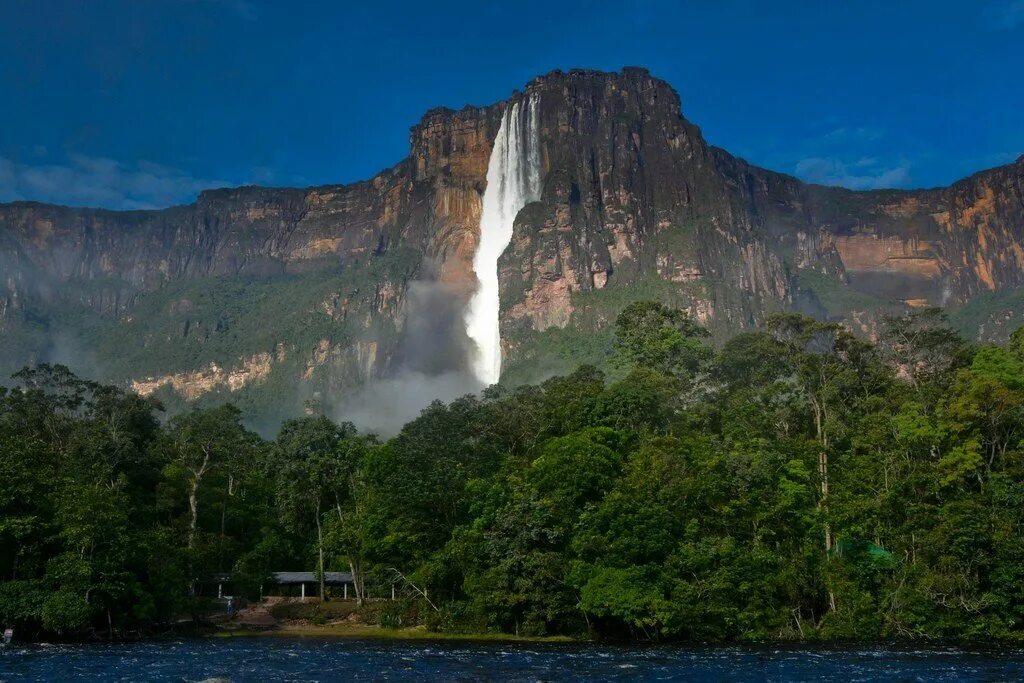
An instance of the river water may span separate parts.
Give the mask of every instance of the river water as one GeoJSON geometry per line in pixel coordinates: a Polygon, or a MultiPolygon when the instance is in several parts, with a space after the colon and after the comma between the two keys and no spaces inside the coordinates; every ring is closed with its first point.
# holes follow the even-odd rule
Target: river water
{"type": "Polygon", "coordinates": [[[722,648],[718,647],[476,644],[342,639],[256,637],[115,644],[9,646],[0,650],[0,681],[200,681],[214,677],[231,681],[486,680],[517,681],[619,680],[834,681],[1024,681],[1024,649],[869,647],[841,648],[722,648]]]}

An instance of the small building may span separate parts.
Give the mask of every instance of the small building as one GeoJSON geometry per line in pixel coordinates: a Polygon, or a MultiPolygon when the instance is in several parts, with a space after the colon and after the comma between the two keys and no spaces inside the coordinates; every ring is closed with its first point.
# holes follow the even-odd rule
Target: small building
{"type": "MultiPolygon", "coordinates": [[[[316,572],[289,571],[291,572],[272,572],[271,577],[272,584],[279,587],[277,594],[282,595],[289,595],[297,593],[300,598],[305,599],[308,591],[310,595],[318,595],[320,582],[316,572]]],[[[343,598],[348,599],[350,586],[354,586],[352,574],[348,572],[329,572],[324,572],[324,585],[334,588],[339,588],[343,598]]],[[[353,587],[352,594],[356,595],[353,587]]],[[[272,594],[265,591],[264,594],[272,594]]]]}

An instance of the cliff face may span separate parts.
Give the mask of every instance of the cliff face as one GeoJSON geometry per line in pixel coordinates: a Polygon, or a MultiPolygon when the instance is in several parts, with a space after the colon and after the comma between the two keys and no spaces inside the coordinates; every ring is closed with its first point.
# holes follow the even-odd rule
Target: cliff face
{"type": "Polygon", "coordinates": [[[526,88],[540,95],[545,184],[542,200],[521,212],[513,241],[502,262],[504,340],[509,346],[549,327],[600,326],[613,312],[605,304],[622,298],[595,293],[608,288],[650,293],[683,306],[715,331],[731,331],[753,325],[773,310],[792,309],[843,320],[870,335],[881,311],[928,305],[960,306],[980,293],[1013,291],[1024,285],[1024,214],[1024,156],[1015,164],[977,174],[946,189],[921,191],[859,192],[804,184],[791,177],[757,168],[707,144],[697,128],[681,117],[679,98],[667,84],[636,68],[617,74],[578,72],[541,77],[526,88]]]}
{"type": "Polygon", "coordinates": [[[11,347],[4,370],[42,359],[71,360],[84,354],[100,375],[191,399],[265,385],[299,386],[297,397],[320,402],[343,394],[364,381],[393,372],[402,363],[402,334],[411,280],[436,280],[455,301],[465,301],[475,288],[472,260],[477,244],[489,154],[505,107],[529,93],[539,97],[543,187],[541,199],[519,212],[511,244],[500,261],[502,344],[518,374],[548,351],[539,341],[548,330],[585,334],[601,330],[628,299],[655,296],[684,307],[716,332],[749,327],[774,310],[792,309],[845,320],[870,335],[879,311],[926,305],[963,306],[980,295],[1009,293],[1024,286],[1024,159],[936,190],[859,192],[803,184],[794,178],[752,166],[706,143],[698,128],[681,117],[679,97],[669,86],[638,68],[619,73],[557,72],[538,78],[508,100],[488,107],[430,111],[410,133],[410,157],[365,183],[300,189],[243,188],[203,192],[195,204],[158,211],[118,212],[23,203],[0,205],[0,330],[11,347]]]}
{"type": "Polygon", "coordinates": [[[610,288],[636,287],[642,283],[660,282],[681,296],[693,315],[703,322],[736,328],[750,323],[768,306],[792,301],[791,284],[777,255],[765,243],[769,236],[753,202],[751,182],[764,185],[752,191],[771,191],[775,176],[733,178],[735,162],[707,145],[696,127],[681,119],[679,97],[664,83],[639,70],[626,70],[620,75],[593,73],[554,74],[534,81],[528,88],[540,94],[545,183],[542,201],[523,212],[502,268],[503,290],[508,291],[506,323],[535,330],[569,324],[575,311],[574,294],[610,288]]]}

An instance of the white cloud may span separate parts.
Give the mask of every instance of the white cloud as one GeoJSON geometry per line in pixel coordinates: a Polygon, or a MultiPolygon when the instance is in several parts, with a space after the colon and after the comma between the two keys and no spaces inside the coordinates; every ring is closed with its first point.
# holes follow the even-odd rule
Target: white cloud
{"type": "Polygon", "coordinates": [[[824,185],[837,186],[860,190],[909,187],[912,181],[910,172],[911,164],[893,152],[892,145],[886,142],[887,133],[884,128],[870,125],[845,125],[833,120],[831,130],[806,139],[796,145],[791,158],[797,159],[793,167],[794,174],[805,181],[824,185]]]}
{"type": "Polygon", "coordinates": [[[201,190],[236,185],[226,180],[197,178],[182,170],[144,161],[129,165],[108,158],[72,155],[67,163],[36,165],[20,163],[0,157],[0,201],[33,200],[70,205],[99,207],[117,209],[139,209],[158,208],[193,201],[201,190]]]}
{"type": "Polygon", "coordinates": [[[800,160],[796,165],[794,171],[799,178],[812,183],[858,189],[875,189],[905,187],[911,183],[910,164],[904,163],[894,166],[883,166],[875,158],[862,158],[850,164],[838,159],[829,157],[812,157],[800,160]]]}

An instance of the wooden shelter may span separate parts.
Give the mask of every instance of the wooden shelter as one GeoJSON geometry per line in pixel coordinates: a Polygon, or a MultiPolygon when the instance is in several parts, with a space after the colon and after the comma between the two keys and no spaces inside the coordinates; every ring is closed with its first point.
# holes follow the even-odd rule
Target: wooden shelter
{"type": "MultiPolygon", "coordinates": [[[[289,594],[297,591],[300,598],[304,600],[307,594],[307,585],[312,588],[311,595],[316,595],[320,582],[316,572],[289,571],[287,572],[272,572],[271,577],[271,583],[279,588],[279,594],[289,594]]],[[[341,587],[344,599],[348,598],[349,587],[354,586],[352,574],[348,572],[324,572],[324,586],[341,587]]]]}

